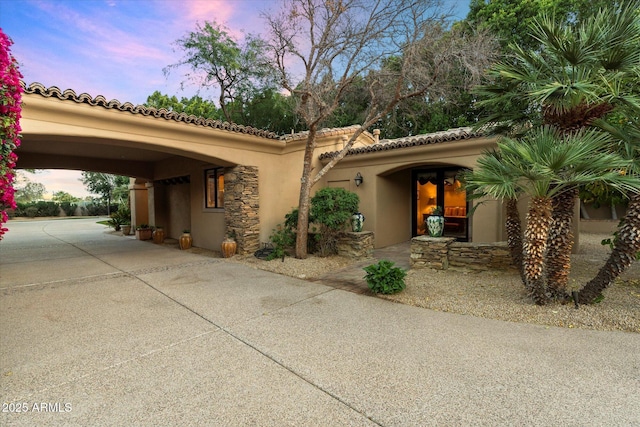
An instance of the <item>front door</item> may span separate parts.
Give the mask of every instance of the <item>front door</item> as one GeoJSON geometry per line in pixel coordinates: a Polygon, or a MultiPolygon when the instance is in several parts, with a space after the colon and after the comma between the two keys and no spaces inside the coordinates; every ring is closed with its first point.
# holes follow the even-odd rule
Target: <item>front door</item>
{"type": "Polygon", "coordinates": [[[424,235],[429,235],[426,226],[426,219],[432,212],[434,208],[438,206],[442,207],[445,220],[444,237],[454,237],[461,241],[468,241],[468,221],[467,217],[468,205],[465,192],[461,187],[460,181],[456,179],[456,175],[460,172],[461,168],[447,168],[445,169],[417,169],[412,172],[412,183],[414,198],[412,212],[412,232],[413,236],[424,235]]]}

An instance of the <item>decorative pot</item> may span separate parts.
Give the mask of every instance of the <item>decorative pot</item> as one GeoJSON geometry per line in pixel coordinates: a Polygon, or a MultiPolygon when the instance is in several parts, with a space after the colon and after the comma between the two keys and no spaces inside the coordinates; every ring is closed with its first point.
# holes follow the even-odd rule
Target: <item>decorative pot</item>
{"type": "Polygon", "coordinates": [[[359,212],[353,214],[351,219],[352,227],[352,231],[355,232],[361,232],[363,228],[363,225],[365,218],[363,214],[359,212]]]}
{"type": "Polygon", "coordinates": [[[122,232],[122,234],[126,236],[130,234],[131,234],[131,225],[123,225],[121,226],[122,232]]]}
{"type": "Polygon", "coordinates": [[[179,243],[180,249],[184,250],[189,249],[192,245],[192,237],[189,233],[185,232],[180,236],[179,243]]]}
{"type": "Polygon", "coordinates": [[[165,237],[165,233],[163,229],[164,228],[156,228],[153,232],[153,242],[157,244],[162,244],[164,241],[165,237]]]}
{"type": "Polygon", "coordinates": [[[437,215],[432,215],[426,218],[427,227],[429,231],[429,235],[432,237],[441,237],[443,233],[444,229],[444,217],[437,215]]]}
{"type": "Polygon", "coordinates": [[[222,242],[221,247],[221,251],[224,258],[229,258],[235,255],[237,247],[237,243],[234,239],[227,238],[222,242]]]}
{"type": "Polygon", "coordinates": [[[152,230],[149,228],[144,228],[142,229],[137,229],[136,232],[136,238],[140,240],[150,240],[152,237],[152,230]]]}

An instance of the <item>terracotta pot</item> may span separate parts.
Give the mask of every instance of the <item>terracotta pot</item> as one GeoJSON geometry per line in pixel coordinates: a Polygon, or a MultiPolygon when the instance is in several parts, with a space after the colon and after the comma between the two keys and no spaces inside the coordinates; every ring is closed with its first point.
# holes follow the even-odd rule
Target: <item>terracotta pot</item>
{"type": "Polygon", "coordinates": [[[152,230],[149,228],[145,229],[140,229],[136,230],[136,238],[140,240],[150,240],[152,237],[152,230]]]}
{"type": "Polygon", "coordinates": [[[180,249],[185,250],[191,248],[192,244],[192,236],[188,233],[183,233],[179,239],[179,243],[180,249]]]}
{"type": "Polygon", "coordinates": [[[231,239],[226,239],[222,242],[221,247],[221,249],[223,257],[226,258],[232,257],[236,252],[237,247],[237,243],[235,240],[231,239]]]}
{"type": "Polygon", "coordinates": [[[153,231],[153,242],[157,244],[162,244],[164,241],[165,237],[165,233],[163,229],[162,228],[158,228],[153,231]]]}

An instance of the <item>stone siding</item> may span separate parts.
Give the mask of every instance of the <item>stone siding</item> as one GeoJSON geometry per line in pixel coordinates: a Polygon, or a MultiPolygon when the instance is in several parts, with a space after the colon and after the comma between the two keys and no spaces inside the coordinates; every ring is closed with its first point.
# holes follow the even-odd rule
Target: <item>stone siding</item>
{"type": "Polygon", "coordinates": [[[453,238],[440,238],[425,236],[419,236],[412,239],[411,244],[411,249],[410,262],[411,268],[431,268],[443,270],[448,268],[449,264],[448,259],[448,246],[456,240],[453,238]]]}
{"type": "Polygon", "coordinates": [[[363,259],[372,258],[374,249],[374,233],[371,231],[364,231],[362,232],[347,232],[342,234],[338,240],[337,244],[338,254],[340,256],[358,260],[363,259]]]}
{"type": "Polygon", "coordinates": [[[430,268],[444,270],[450,268],[455,269],[478,270],[504,270],[514,268],[507,244],[503,242],[491,243],[480,243],[458,242],[453,238],[438,238],[423,236],[419,236],[412,239],[411,246],[411,268],[430,268]]]}
{"type": "Polygon", "coordinates": [[[261,247],[259,239],[260,233],[259,210],[258,167],[240,165],[225,169],[224,178],[224,196],[225,222],[228,234],[233,232],[238,245],[237,254],[246,254],[253,253],[261,247]]]}

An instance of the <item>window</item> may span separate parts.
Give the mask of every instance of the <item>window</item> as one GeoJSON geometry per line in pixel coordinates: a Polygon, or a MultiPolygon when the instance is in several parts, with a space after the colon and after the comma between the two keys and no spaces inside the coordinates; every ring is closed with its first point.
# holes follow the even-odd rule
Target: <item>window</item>
{"type": "Polygon", "coordinates": [[[461,170],[460,168],[437,169],[417,169],[413,171],[413,190],[415,195],[413,202],[413,227],[412,232],[414,236],[428,234],[425,222],[428,217],[436,206],[443,208],[443,215],[445,219],[443,237],[454,237],[461,241],[468,241],[469,226],[467,217],[468,211],[468,205],[466,193],[457,177],[461,170]]]}
{"type": "Polygon", "coordinates": [[[209,169],[205,171],[205,208],[220,208],[224,207],[224,173],[222,168],[215,168],[213,169],[209,169]]]}

